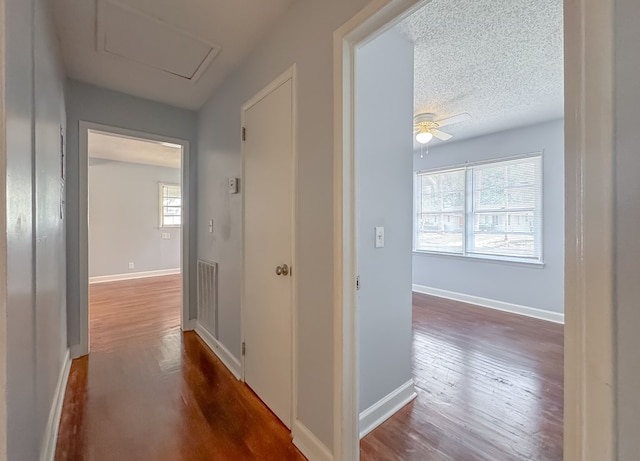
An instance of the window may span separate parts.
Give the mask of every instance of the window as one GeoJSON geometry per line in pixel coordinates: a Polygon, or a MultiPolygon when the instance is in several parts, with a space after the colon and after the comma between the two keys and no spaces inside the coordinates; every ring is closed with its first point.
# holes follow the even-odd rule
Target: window
{"type": "Polygon", "coordinates": [[[497,259],[541,261],[541,244],[542,215],[541,206],[541,154],[512,160],[487,162],[453,169],[416,173],[416,195],[415,250],[497,259]]]}
{"type": "Polygon", "coordinates": [[[181,223],[181,185],[160,183],[159,185],[160,193],[160,227],[180,227],[181,223]]]}

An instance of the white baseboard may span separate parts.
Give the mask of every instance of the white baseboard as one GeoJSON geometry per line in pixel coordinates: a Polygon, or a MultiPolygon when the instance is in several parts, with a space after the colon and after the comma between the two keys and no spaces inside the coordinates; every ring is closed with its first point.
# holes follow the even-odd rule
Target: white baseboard
{"type": "Polygon", "coordinates": [[[476,305],[479,306],[526,316],[556,323],[564,324],[564,314],[525,306],[498,301],[471,295],[453,292],[414,284],[413,287],[414,292],[435,296],[476,305]]]}
{"type": "Polygon", "coordinates": [[[309,461],[333,461],[333,456],[331,452],[303,423],[295,419],[292,431],[293,443],[309,461]]]}
{"type": "Polygon", "coordinates": [[[239,380],[241,379],[241,366],[240,361],[236,359],[222,343],[221,343],[211,334],[207,330],[201,323],[196,321],[195,331],[205,343],[223,363],[235,377],[239,380]]]}
{"type": "Polygon", "coordinates": [[[79,344],[75,345],[73,345],[69,347],[70,355],[71,360],[81,357],[87,354],[86,350],[79,344]]]}
{"type": "Polygon", "coordinates": [[[142,272],[137,272],[118,274],[103,276],[97,276],[89,278],[89,283],[91,284],[136,279],[160,276],[180,274],[182,270],[179,268],[172,269],[167,269],[150,271],[142,272]]]}
{"type": "Polygon", "coordinates": [[[63,361],[54,395],[54,397],[50,411],[41,448],[41,452],[40,461],[54,461],[58,433],[63,403],[71,365],[70,351],[67,348],[63,361]]]}
{"type": "Polygon", "coordinates": [[[414,381],[411,379],[374,404],[370,407],[360,413],[359,419],[360,427],[360,437],[361,439],[389,418],[408,403],[417,397],[414,387],[414,381]]]}
{"type": "Polygon", "coordinates": [[[197,323],[198,323],[196,319],[191,319],[187,321],[182,325],[182,330],[185,331],[193,331],[196,329],[197,323]]]}

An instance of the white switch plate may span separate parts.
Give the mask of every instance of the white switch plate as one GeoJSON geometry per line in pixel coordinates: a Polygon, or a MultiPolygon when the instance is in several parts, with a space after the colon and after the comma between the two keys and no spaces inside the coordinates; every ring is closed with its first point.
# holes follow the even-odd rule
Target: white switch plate
{"type": "Polygon", "coordinates": [[[384,236],[384,227],[375,227],[375,248],[383,248],[385,243],[384,242],[385,237],[384,236]]]}
{"type": "Polygon", "coordinates": [[[238,178],[229,178],[228,185],[229,193],[232,194],[237,194],[238,192],[238,178]]]}
{"type": "Polygon", "coordinates": [[[170,240],[171,238],[171,233],[167,232],[163,232],[161,235],[161,238],[165,240],[170,240]]]}
{"type": "Polygon", "coordinates": [[[128,264],[128,268],[130,269],[134,269],[134,262],[129,262],[128,264]]]}
{"type": "Polygon", "coordinates": [[[209,233],[213,233],[213,220],[209,220],[208,223],[208,231],[209,233]]]}

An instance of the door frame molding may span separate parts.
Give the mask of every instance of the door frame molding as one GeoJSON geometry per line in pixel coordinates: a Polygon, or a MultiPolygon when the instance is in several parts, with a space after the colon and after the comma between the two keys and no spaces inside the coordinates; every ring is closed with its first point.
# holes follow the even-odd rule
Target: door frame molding
{"type": "Polygon", "coordinates": [[[187,140],[80,120],[79,125],[79,224],[79,235],[80,263],[79,267],[80,307],[80,344],[71,346],[71,357],[75,358],[88,354],[90,350],[89,331],[89,303],[88,292],[89,288],[88,251],[89,236],[88,219],[88,138],[90,130],[148,140],[176,144],[182,146],[181,180],[182,196],[181,258],[182,290],[183,296],[181,314],[181,327],[183,331],[192,330],[194,326],[190,319],[189,274],[189,249],[191,244],[189,237],[189,223],[191,214],[190,179],[189,175],[190,167],[190,144],[187,140]]]}
{"type": "MultiPolygon", "coordinates": [[[[297,67],[295,63],[277,77],[241,106],[241,128],[245,126],[245,115],[248,110],[290,79],[292,83],[292,186],[291,248],[292,258],[291,262],[292,272],[298,268],[298,258],[296,249],[297,239],[296,233],[298,221],[297,181],[298,175],[297,113],[297,67]]],[[[298,331],[298,299],[296,278],[292,276],[291,285],[291,362],[291,429],[292,431],[297,420],[298,384],[298,369],[297,364],[298,352],[297,347],[298,341],[297,337],[298,331]]],[[[242,191],[242,251],[241,304],[241,345],[245,340],[245,287],[244,283],[245,259],[245,196],[242,181],[240,187],[242,191]]],[[[241,138],[242,172],[242,180],[245,178],[245,145],[241,138]]],[[[245,383],[245,356],[241,353],[241,380],[245,383]]]]}
{"type": "MultiPolygon", "coordinates": [[[[0,228],[2,232],[0,239],[0,347],[0,388],[5,390],[0,397],[0,460],[6,460],[8,455],[7,448],[7,360],[8,356],[7,345],[7,322],[6,318],[7,310],[7,223],[5,210],[0,217],[0,228]]],[[[5,53],[5,33],[1,33],[0,38],[0,83],[0,202],[4,204],[6,210],[7,186],[7,146],[6,137],[7,133],[6,118],[6,95],[5,66],[6,62],[5,53]]],[[[0,0],[0,30],[5,31],[5,0],[0,0]]]]}
{"type": "MultiPolygon", "coordinates": [[[[614,194],[613,69],[613,1],[564,0],[565,66],[565,267],[565,362],[564,455],[567,460],[611,461],[615,459],[614,302],[613,282],[614,240],[613,215],[614,194]]],[[[426,4],[429,0],[372,0],[368,5],[334,33],[334,391],[334,461],[359,460],[356,295],[356,209],[353,130],[354,126],[354,53],[356,48],[394,25],[401,18],[426,4]]]]}

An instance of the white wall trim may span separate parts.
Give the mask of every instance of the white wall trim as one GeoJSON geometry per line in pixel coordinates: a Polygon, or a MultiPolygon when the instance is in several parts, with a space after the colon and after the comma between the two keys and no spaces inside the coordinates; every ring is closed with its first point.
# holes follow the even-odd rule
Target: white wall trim
{"type": "Polygon", "coordinates": [[[69,347],[70,357],[72,360],[83,356],[87,354],[87,352],[86,352],[81,344],[77,344],[69,347]]]}
{"type": "Polygon", "coordinates": [[[239,380],[241,379],[241,365],[239,360],[235,358],[227,348],[210,333],[208,331],[201,323],[196,321],[195,327],[195,331],[198,335],[234,376],[239,380]]]}
{"type": "Polygon", "coordinates": [[[174,268],[172,269],[167,269],[150,271],[126,273],[102,276],[89,277],[89,283],[92,284],[135,279],[180,274],[182,269],[178,268],[174,268]]]}
{"type": "Polygon", "coordinates": [[[356,273],[356,202],[353,131],[354,127],[354,58],[356,45],[372,39],[394,25],[404,17],[426,4],[430,0],[372,0],[359,12],[335,31],[333,36],[334,154],[333,168],[334,250],[333,280],[334,284],[334,414],[333,418],[334,442],[334,456],[337,461],[359,461],[359,454],[357,354],[356,347],[357,335],[355,277],[356,273]]]}
{"type": "Polygon", "coordinates": [[[564,458],[568,460],[592,461],[608,461],[617,459],[616,449],[615,298],[614,284],[615,238],[614,220],[615,204],[614,50],[614,1],[564,0],[565,96],[565,327],[564,418],[564,458]]]}
{"type": "Polygon", "coordinates": [[[413,285],[413,291],[419,293],[445,298],[478,306],[516,314],[561,324],[564,324],[564,314],[556,312],[515,304],[500,301],[462,293],[455,292],[414,284],[413,285]]]}
{"type": "Polygon", "coordinates": [[[71,358],[69,349],[66,350],[63,361],[53,399],[44,435],[43,444],[42,442],[40,461],[53,461],[55,457],[56,446],[61,415],[71,364],[71,358]]]}
{"type": "Polygon", "coordinates": [[[414,380],[411,379],[360,413],[359,420],[360,433],[359,431],[360,440],[392,416],[403,407],[417,397],[414,387],[414,380]]]}
{"type": "Polygon", "coordinates": [[[296,419],[294,422],[292,431],[293,443],[309,461],[333,461],[333,456],[331,452],[301,421],[296,419]]]}

